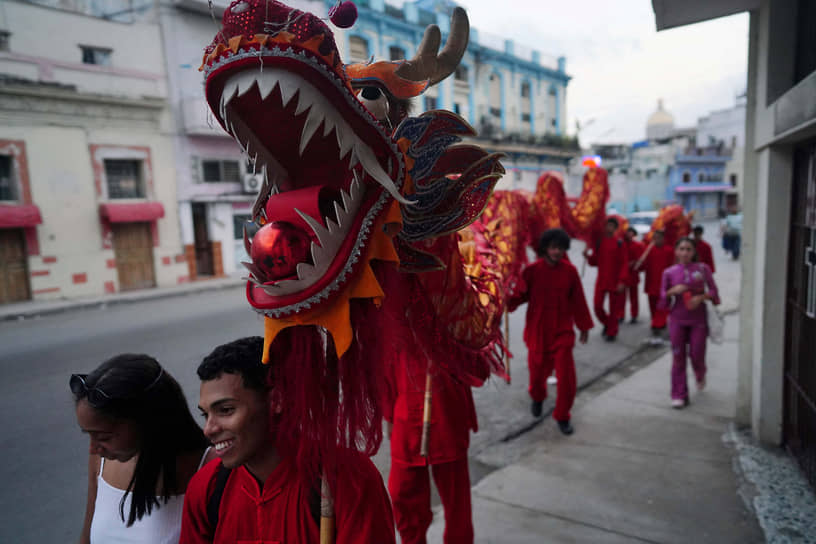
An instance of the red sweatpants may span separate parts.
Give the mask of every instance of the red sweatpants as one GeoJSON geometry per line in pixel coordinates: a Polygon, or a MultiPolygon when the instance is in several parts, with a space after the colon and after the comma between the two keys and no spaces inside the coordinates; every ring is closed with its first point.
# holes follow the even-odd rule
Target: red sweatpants
{"type": "Polygon", "coordinates": [[[555,342],[551,350],[545,351],[528,351],[529,384],[528,391],[533,401],[539,402],[547,399],[547,387],[546,380],[552,373],[554,368],[557,380],[556,393],[556,401],[553,413],[553,418],[558,421],[566,421],[570,419],[570,410],[574,402],[576,391],[576,380],[575,365],[573,357],[573,349],[575,341],[575,333],[568,335],[561,335],[555,342]]]}
{"type": "Polygon", "coordinates": [[[660,329],[665,328],[667,323],[668,311],[660,309],[658,307],[659,296],[649,294],[648,296],[651,315],[651,329],[660,329]]]}
{"type": "Polygon", "coordinates": [[[625,293],[614,291],[607,291],[601,290],[596,287],[594,294],[594,310],[597,317],[600,322],[606,329],[606,334],[610,336],[617,336],[619,328],[618,318],[622,313],[622,309],[625,298],[625,293]],[[607,293],[609,296],[610,304],[609,302],[610,309],[608,313],[604,310],[604,303],[607,293]]]}
{"type": "MultiPolygon", "coordinates": [[[[426,531],[432,522],[430,479],[427,466],[408,466],[392,462],[388,482],[388,488],[392,501],[395,522],[403,544],[426,544],[426,531]]],[[[474,540],[471,507],[471,486],[469,476],[467,456],[445,463],[431,465],[430,469],[444,509],[445,525],[443,540],[444,544],[472,544],[474,540]]]]}
{"type": "Polygon", "coordinates": [[[627,300],[628,299],[630,306],[630,317],[634,319],[638,317],[639,311],[639,305],[637,284],[633,285],[627,285],[623,294],[623,299],[620,305],[620,311],[618,315],[619,319],[625,318],[625,308],[627,300]]]}

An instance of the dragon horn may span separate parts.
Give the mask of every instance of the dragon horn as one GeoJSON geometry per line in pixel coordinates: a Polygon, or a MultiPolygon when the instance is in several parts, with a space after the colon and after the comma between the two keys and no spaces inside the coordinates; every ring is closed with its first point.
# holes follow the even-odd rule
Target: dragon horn
{"type": "Polygon", "coordinates": [[[451,19],[450,32],[444,48],[438,53],[439,46],[441,42],[441,33],[437,25],[429,25],[426,29],[421,43],[413,59],[407,61],[397,69],[396,74],[405,79],[418,82],[427,80],[432,86],[449,76],[455,70],[462,58],[467,47],[469,38],[469,21],[464,8],[458,7],[453,10],[451,19]]]}

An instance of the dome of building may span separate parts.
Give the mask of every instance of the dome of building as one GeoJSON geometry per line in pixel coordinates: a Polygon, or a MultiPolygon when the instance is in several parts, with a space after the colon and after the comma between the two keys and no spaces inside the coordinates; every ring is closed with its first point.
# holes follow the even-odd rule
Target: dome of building
{"type": "Polygon", "coordinates": [[[646,135],[648,140],[656,140],[669,138],[674,130],[674,117],[668,112],[664,108],[662,99],[659,99],[657,110],[651,114],[647,122],[646,129],[646,135]]]}

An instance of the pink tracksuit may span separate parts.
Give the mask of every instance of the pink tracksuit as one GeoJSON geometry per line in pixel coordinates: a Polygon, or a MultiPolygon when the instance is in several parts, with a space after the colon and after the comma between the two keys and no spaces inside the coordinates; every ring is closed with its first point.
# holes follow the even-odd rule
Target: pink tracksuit
{"type": "Polygon", "coordinates": [[[697,381],[702,381],[706,374],[705,354],[706,348],[706,338],[708,333],[706,307],[703,303],[693,310],[687,308],[682,296],[667,297],[666,292],[675,285],[682,284],[688,286],[692,295],[698,295],[707,291],[711,294],[715,303],[719,305],[718,291],[708,264],[693,262],[686,265],[676,264],[663,271],[660,293],[660,306],[669,309],[669,329],[673,355],[673,362],[671,374],[671,399],[687,400],[688,396],[686,373],[686,353],[688,344],[691,362],[697,381]]]}

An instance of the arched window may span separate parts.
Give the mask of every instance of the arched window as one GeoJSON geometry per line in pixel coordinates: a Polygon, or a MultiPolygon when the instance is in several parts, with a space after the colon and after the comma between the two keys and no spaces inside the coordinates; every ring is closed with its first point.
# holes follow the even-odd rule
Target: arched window
{"type": "Polygon", "coordinates": [[[365,62],[369,60],[370,55],[367,41],[363,38],[359,36],[351,36],[349,39],[349,57],[352,62],[365,62]]]}
{"type": "Polygon", "coordinates": [[[685,172],[683,172],[682,178],[682,182],[685,183],[689,183],[691,180],[691,174],[687,171],[685,172]]]}
{"type": "Polygon", "coordinates": [[[700,183],[704,182],[705,178],[705,176],[704,172],[699,172],[697,175],[697,181],[700,183]]]}
{"type": "Polygon", "coordinates": [[[731,175],[730,173],[729,179],[731,186],[735,187],[737,186],[738,178],[737,174],[733,173],[731,175]]]}
{"type": "Polygon", "coordinates": [[[529,124],[531,129],[532,115],[532,97],[531,86],[528,81],[523,81],[521,85],[520,93],[521,97],[521,102],[520,106],[521,110],[521,116],[522,128],[527,131],[529,124]]]}

